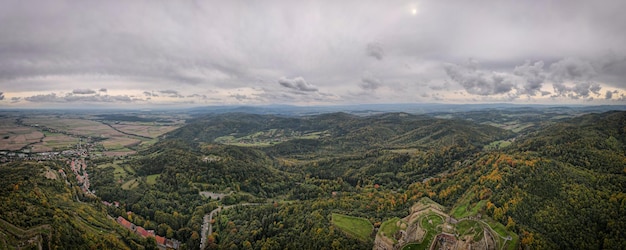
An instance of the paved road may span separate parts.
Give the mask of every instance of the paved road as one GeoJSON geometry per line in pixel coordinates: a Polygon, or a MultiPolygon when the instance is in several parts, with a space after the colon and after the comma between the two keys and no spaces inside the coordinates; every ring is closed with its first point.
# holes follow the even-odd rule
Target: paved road
{"type": "Polygon", "coordinates": [[[220,211],[228,209],[236,206],[240,206],[261,205],[265,203],[241,203],[243,204],[238,204],[226,206],[221,206],[213,210],[209,213],[204,215],[203,220],[203,224],[201,228],[201,243],[200,248],[201,250],[205,248],[208,235],[211,235],[213,231],[212,226],[210,222],[215,214],[220,212],[220,211]]]}

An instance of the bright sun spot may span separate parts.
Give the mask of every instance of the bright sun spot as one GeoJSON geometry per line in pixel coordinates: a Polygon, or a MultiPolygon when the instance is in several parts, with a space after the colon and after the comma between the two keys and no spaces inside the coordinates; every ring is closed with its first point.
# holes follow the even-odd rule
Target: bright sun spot
{"type": "Polygon", "coordinates": [[[411,9],[411,13],[412,15],[416,15],[418,10],[417,11],[417,7],[416,9],[415,7],[411,9]]]}

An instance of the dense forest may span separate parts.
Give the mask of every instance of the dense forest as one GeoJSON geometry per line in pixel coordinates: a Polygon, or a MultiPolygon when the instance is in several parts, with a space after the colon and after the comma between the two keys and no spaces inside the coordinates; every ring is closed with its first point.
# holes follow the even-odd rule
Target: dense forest
{"type": "MultiPolygon", "coordinates": [[[[323,249],[372,249],[374,231],[368,240],[353,238],[332,224],[331,214],[336,213],[366,218],[376,229],[389,218],[406,216],[410,207],[425,196],[464,217],[471,212],[492,218],[520,237],[516,248],[549,249],[619,249],[626,245],[626,112],[611,112],[553,119],[551,114],[519,115],[516,121],[502,112],[497,112],[489,119],[489,112],[476,112],[465,117],[439,118],[450,114],[416,115],[401,113],[391,113],[361,117],[343,113],[334,113],[301,117],[236,113],[201,116],[187,122],[185,126],[165,135],[154,145],[132,156],[89,159],[89,169],[97,199],[82,204],[114,217],[121,216],[162,236],[181,241],[186,249],[200,248],[203,217],[218,207],[224,208],[211,219],[213,231],[206,239],[208,249],[323,249]],[[120,208],[101,206],[99,200],[121,202],[120,208]],[[220,195],[206,197],[202,192],[220,195]]],[[[0,218],[23,228],[54,223],[48,220],[32,221],[20,219],[26,216],[4,211],[0,218]]],[[[57,193],[67,193],[71,202],[72,189],[63,183],[51,184],[43,176],[36,186],[30,178],[22,180],[36,189],[43,186],[57,193]]],[[[25,187],[17,191],[12,187],[20,183],[5,183],[3,197],[37,195],[25,187]]],[[[57,203],[41,205],[41,210],[32,210],[46,218],[55,217],[57,203]]],[[[123,245],[140,244],[142,239],[124,240],[123,245]]],[[[13,198],[6,206],[25,206],[13,198]]],[[[20,175],[4,168],[5,174],[20,175]]],[[[112,241],[93,244],[119,244],[112,241]]]]}

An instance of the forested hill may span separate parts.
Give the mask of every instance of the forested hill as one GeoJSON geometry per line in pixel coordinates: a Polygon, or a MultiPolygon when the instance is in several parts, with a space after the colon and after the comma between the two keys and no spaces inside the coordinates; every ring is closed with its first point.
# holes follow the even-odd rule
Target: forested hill
{"type": "Polygon", "coordinates": [[[366,232],[359,240],[339,232],[331,220],[333,212],[364,218],[377,228],[386,220],[406,216],[410,207],[425,196],[442,205],[451,216],[460,220],[481,215],[503,234],[511,236],[507,248],[570,249],[620,248],[625,245],[626,233],[626,112],[608,112],[571,118],[542,116],[526,116],[521,123],[512,123],[515,117],[500,113],[507,121],[501,124],[486,120],[489,114],[481,113],[480,124],[468,120],[436,118],[432,116],[392,113],[361,117],[343,113],[334,113],[303,117],[287,117],[271,115],[233,114],[210,115],[189,121],[187,125],[169,133],[151,147],[125,159],[98,159],[93,162],[100,167],[93,170],[93,186],[99,196],[108,201],[119,200],[123,205],[118,214],[133,211],[132,222],[185,243],[187,247],[196,248],[200,245],[199,234],[203,216],[218,206],[242,203],[268,204],[242,207],[222,212],[214,222],[214,233],[207,238],[209,248],[330,248],[334,245],[343,245],[349,248],[372,249],[373,237],[366,232]],[[223,194],[219,200],[202,197],[201,191],[223,194]]]}
{"type": "Polygon", "coordinates": [[[170,133],[166,137],[179,139],[192,144],[215,143],[251,146],[270,146],[292,140],[301,139],[316,140],[318,143],[311,143],[319,146],[326,151],[358,150],[386,148],[434,147],[455,145],[470,146],[481,146],[495,140],[512,136],[511,132],[490,126],[478,124],[463,120],[440,119],[422,115],[415,115],[403,113],[390,113],[372,116],[361,117],[343,113],[334,113],[305,117],[288,117],[234,113],[207,116],[193,120],[186,126],[170,133]]]}

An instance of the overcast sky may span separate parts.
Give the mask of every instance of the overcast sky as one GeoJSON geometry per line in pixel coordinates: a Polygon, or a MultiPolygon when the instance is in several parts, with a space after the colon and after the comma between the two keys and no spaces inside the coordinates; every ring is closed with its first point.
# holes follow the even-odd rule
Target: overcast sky
{"type": "Polygon", "coordinates": [[[626,1],[505,1],[277,1],[47,1],[0,0],[0,107],[122,106],[135,107],[166,105],[194,106],[236,104],[274,104],[319,105],[372,103],[531,103],[626,104],[626,1]]]}

